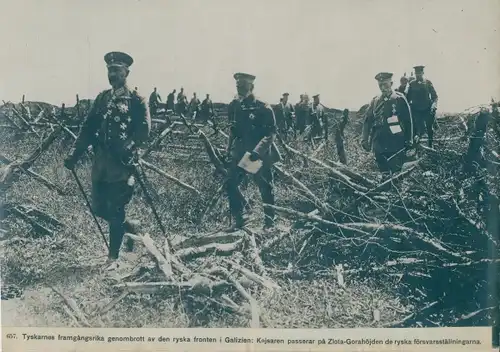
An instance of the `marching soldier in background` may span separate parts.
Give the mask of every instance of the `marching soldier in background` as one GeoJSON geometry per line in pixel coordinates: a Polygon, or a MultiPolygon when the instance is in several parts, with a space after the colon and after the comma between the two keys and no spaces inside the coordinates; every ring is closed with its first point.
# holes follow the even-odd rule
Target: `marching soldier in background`
{"type": "Polygon", "coordinates": [[[431,81],[425,78],[424,77],[424,66],[414,66],[416,79],[410,83],[407,98],[411,108],[413,118],[416,124],[416,134],[420,140],[426,129],[427,131],[429,147],[432,147],[433,141],[433,128],[437,106],[438,98],[436,91],[431,81]]]}
{"type": "Polygon", "coordinates": [[[175,89],[170,93],[168,94],[167,98],[166,107],[166,111],[170,111],[169,110],[173,112],[175,111],[175,97],[176,89],[175,89]]]}
{"type": "Polygon", "coordinates": [[[160,102],[161,104],[161,98],[158,93],[157,90],[156,86],[151,94],[149,100],[149,106],[151,115],[155,115],[157,111],[159,104],[160,102]]]}
{"type": "Polygon", "coordinates": [[[181,89],[177,96],[177,109],[176,109],[178,114],[184,114],[186,113],[187,105],[187,98],[184,92],[184,90],[181,86],[181,89]]]}
{"type": "Polygon", "coordinates": [[[411,72],[411,74],[409,78],[408,83],[410,83],[414,81],[415,79],[413,72],[411,72]]]}
{"type": "MultiPolygon", "coordinates": [[[[100,93],[96,98],[76,140],[73,150],[64,162],[66,168],[73,170],[78,160],[91,144],[95,155],[92,168],[92,207],[95,214],[107,221],[109,225],[110,241],[108,257],[109,269],[116,268],[124,233],[138,233],[138,222],[125,219],[125,208],[132,198],[135,179],[132,174],[131,165],[136,154],[136,148],[148,139],[151,127],[151,121],[145,99],[129,89],[126,82],[133,59],[127,54],[119,52],[110,52],[104,57],[108,70],[108,79],[112,87],[100,93]]],[[[133,243],[130,239],[127,243],[128,250],[133,250],[133,243]]]]}
{"type": "Polygon", "coordinates": [[[284,93],[276,110],[276,121],[279,131],[286,140],[288,139],[288,132],[291,130],[295,137],[295,125],[294,127],[295,110],[291,103],[288,101],[289,93],[284,93]]]}
{"type": "Polygon", "coordinates": [[[401,77],[400,82],[400,86],[395,90],[397,91],[404,94],[406,96],[408,92],[409,86],[408,82],[408,78],[406,77],[406,73],[401,77]]]}
{"type": "Polygon", "coordinates": [[[191,115],[192,118],[195,119],[198,117],[199,109],[200,105],[200,101],[197,97],[196,93],[193,93],[193,96],[189,104],[189,111],[191,115]]]}
{"type": "Polygon", "coordinates": [[[284,115],[281,110],[281,109],[283,102],[283,98],[280,98],[280,102],[277,105],[273,111],[275,115],[277,130],[278,135],[282,137],[286,134],[286,124],[284,115]]]}
{"type": "MultiPolygon", "coordinates": [[[[211,118],[215,115],[214,114],[213,104],[209,94],[206,94],[206,97],[201,104],[200,111],[200,116],[203,122],[205,123],[211,118]]],[[[213,121],[214,123],[214,128],[215,126],[215,121],[213,121]]]]}
{"type": "MultiPolygon", "coordinates": [[[[280,160],[280,155],[273,142],[276,135],[276,125],[274,113],[270,106],[262,101],[257,99],[253,93],[255,76],[244,73],[236,73],[234,77],[236,81],[238,99],[233,100],[228,107],[229,119],[231,126],[227,153],[231,155],[231,165],[229,171],[229,180],[227,184],[227,191],[231,213],[235,220],[235,224],[230,230],[244,227],[246,220],[242,214],[246,203],[238,188],[245,171],[237,165],[246,152],[250,152],[250,161],[262,160],[262,168],[254,175],[254,179],[258,186],[264,203],[274,205],[272,164],[280,160]]],[[[265,213],[264,230],[270,229],[274,224],[275,216],[273,209],[265,208],[265,213]]]]}
{"type": "Polygon", "coordinates": [[[300,134],[304,133],[307,123],[308,119],[307,115],[309,111],[308,102],[307,98],[305,94],[301,94],[300,97],[300,101],[295,105],[296,121],[295,127],[299,134],[300,134]]]}
{"type": "Polygon", "coordinates": [[[320,102],[320,96],[321,95],[317,94],[313,96],[313,102],[310,107],[309,114],[311,123],[311,127],[310,140],[323,134],[325,141],[329,140],[328,139],[328,126],[327,117],[325,113],[323,105],[320,102]]]}
{"type": "Polygon", "coordinates": [[[381,72],[374,77],[378,82],[381,94],[373,98],[365,115],[365,120],[363,125],[362,140],[362,147],[367,151],[373,150],[377,164],[384,178],[390,177],[390,173],[395,173],[401,170],[405,160],[406,153],[406,149],[412,146],[413,140],[413,123],[409,105],[403,94],[392,90],[392,73],[381,72]]]}
{"type": "Polygon", "coordinates": [[[344,131],[347,124],[348,123],[349,111],[348,109],[344,109],[343,111],[341,120],[336,127],[335,134],[335,140],[339,161],[344,164],[347,164],[346,151],[345,153],[344,142],[345,138],[344,131]]]}

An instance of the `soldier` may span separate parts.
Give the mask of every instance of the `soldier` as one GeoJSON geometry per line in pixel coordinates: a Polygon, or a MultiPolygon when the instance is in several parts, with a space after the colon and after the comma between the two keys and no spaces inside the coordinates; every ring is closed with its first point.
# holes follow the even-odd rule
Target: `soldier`
{"type": "MultiPolygon", "coordinates": [[[[244,73],[236,73],[234,77],[236,81],[238,99],[231,102],[228,107],[229,119],[231,126],[227,153],[231,155],[231,165],[229,171],[229,179],[227,183],[227,191],[231,213],[235,220],[235,224],[230,230],[243,227],[246,221],[242,213],[246,203],[239,190],[239,185],[245,171],[237,166],[246,152],[251,152],[250,161],[262,160],[263,164],[259,171],[254,175],[254,179],[258,186],[264,203],[274,205],[272,164],[280,160],[280,155],[273,142],[276,134],[276,125],[274,113],[270,106],[262,101],[257,99],[253,93],[255,76],[244,73]]],[[[273,209],[264,208],[265,217],[264,226],[265,230],[273,228],[275,216],[273,209]]]]}
{"type": "Polygon", "coordinates": [[[196,119],[198,114],[200,105],[200,101],[197,97],[196,93],[193,93],[193,96],[189,104],[188,108],[193,119],[196,119]]]}
{"type": "Polygon", "coordinates": [[[411,74],[409,78],[408,83],[410,83],[414,81],[415,79],[413,72],[411,72],[411,74]]]}
{"type": "Polygon", "coordinates": [[[175,97],[176,89],[175,89],[170,93],[169,93],[167,97],[166,110],[169,111],[175,111],[175,97]]]}
{"type": "MultiPolygon", "coordinates": [[[[95,155],[93,162],[91,177],[92,181],[92,207],[95,214],[107,221],[109,226],[110,240],[108,259],[109,269],[116,269],[124,233],[138,233],[139,229],[137,221],[126,220],[125,209],[133,194],[133,187],[135,180],[132,173],[133,162],[137,155],[136,148],[148,139],[151,127],[151,122],[147,105],[145,99],[128,88],[126,82],[133,59],[127,54],[120,52],[110,52],[104,57],[108,70],[108,79],[112,88],[103,91],[96,98],[82,127],[73,149],[64,162],[66,168],[73,170],[78,160],[91,144],[95,155]]],[[[127,247],[128,251],[133,251],[133,241],[127,240],[127,247]]]]}
{"type": "Polygon", "coordinates": [[[344,164],[347,164],[347,160],[344,145],[344,141],[345,137],[344,132],[346,126],[348,122],[349,111],[348,109],[344,109],[342,114],[342,118],[340,122],[337,126],[335,133],[335,139],[337,151],[339,157],[339,161],[344,164]]]}
{"type": "Polygon", "coordinates": [[[307,118],[306,117],[308,111],[308,107],[306,102],[305,104],[305,95],[301,93],[300,97],[300,101],[295,105],[296,119],[295,129],[301,134],[304,132],[306,126],[306,122],[307,118]]]}
{"type": "Polygon", "coordinates": [[[276,118],[278,127],[283,133],[284,138],[287,139],[288,135],[288,131],[292,130],[295,137],[295,126],[294,122],[295,116],[295,110],[292,104],[288,102],[289,93],[284,93],[277,108],[277,114],[276,118]],[[282,121],[281,127],[278,121],[282,121]]]}
{"type": "Polygon", "coordinates": [[[160,102],[161,104],[161,98],[158,93],[157,90],[156,86],[151,94],[149,100],[149,106],[151,115],[155,115],[157,111],[159,104],[160,102]]]}
{"type": "Polygon", "coordinates": [[[408,78],[406,77],[406,73],[401,77],[400,82],[400,86],[395,90],[397,91],[404,94],[406,96],[408,92],[409,86],[408,82],[408,78]]]}
{"type": "Polygon", "coordinates": [[[392,90],[392,73],[382,72],[375,76],[379,86],[381,94],[373,98],[365,115],[365,120],[363,125],[362,140],[362,147],[367,151],[373,150],[379,168],[385,178],[401,170],[404,162],[406,148],[411,147],[413,140],[413,125],[411,113],[407,100],[403,94],[392,90]]]}
{"type": "MultiPolygon", "coordinates": [[[[214,116],[213,104],[210,98],[210,94],[206,94],[206,97],[201,104],[200,113],[201,118],[204,123],[205,123],[211,118],[214,116]]],[[[215,128],[215,122],[213,119],[214,125],[215,128]]]]}
{"type": "Polygon", "coordinates": [[[409,84],[409,88],[407,98],[411,108],[413,118],[416,124],[416,134],[420,140],[426,129],[427,130],[428,140],[428,146],[432,148],[433,140],[433,127],[435,120],[435,115],[437,107],[438,97],[432,82],[424,77],[424,66],[414,66],[416,79],[409,84]]]}
{"type": "Polygon", "coordinates": [[[328,139],[328,127],[327,118],[323,106],[320,102],[320,96],[321,95],[317,94],[313,96],[313,102],[310,107],[309,114],[312,127],[310,135],[310,139],[320,136],[322,133],[326,142],[328,139]]]}
{"type": "Polygon", "coordinates": [[[184,114],[186,113],[187,103],[187,98],[184,92],[184,90],[181,86],[181,89],[177,96],[177,110],[178,114],[184,114]]]}

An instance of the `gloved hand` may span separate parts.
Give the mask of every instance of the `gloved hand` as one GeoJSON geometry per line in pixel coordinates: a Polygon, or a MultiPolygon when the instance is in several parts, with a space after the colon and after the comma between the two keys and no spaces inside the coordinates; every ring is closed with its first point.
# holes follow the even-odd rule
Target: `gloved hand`
{"type": "Polygon", "coordinates": [[[370,147],[368,141],[366,140],[362,140],[361,145],[364,150],[368,152],[370,151],[370,147]]]}
{"type": "Polygon", "coordinates": [[[68,170],[73,171],[76,165],[77,161],[72,155],[71,155],[64,160],[64,165],[68,170]]]}
{"type": "Polygon", "coordinates": [[[254,162],[260,159],[260,157],[258,153],[254,151],[252,151],[249,157],[249,160],[253,162],[254,162]]]}
{"type": "Polygon", "coordinates": [[[411,140],[406,140],[404,144],[406,149],[408,150],[412,148],[413,146],[413,141],[411,140]]]}

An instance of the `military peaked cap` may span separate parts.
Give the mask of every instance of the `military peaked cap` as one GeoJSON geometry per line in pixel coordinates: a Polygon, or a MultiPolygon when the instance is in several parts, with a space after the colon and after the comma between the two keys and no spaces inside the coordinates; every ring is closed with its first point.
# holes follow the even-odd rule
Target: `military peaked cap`
{"type": "Polygon", "coordinates": [[[240,81],[240,80],[247,81],[250,83],[253,83],[256,77],[256,76],[250,74],[244,73],[235,73],[233,77],[234,77],[235,80],[240,81]]]}
{"type": "Polygon", "coordinates": [[[385,72],[379,72],[375,77],[376,80],[379,81],[383,81],[392,79],[393,75],[393,73],[385,72]]]}
{"type": "Polygon", "coordinates": [[[416,66],[414,66],[414,69],[416,73],[419,72],[423,72],[425,67],[426,66],[420,65],[416,66]]]}
{"type": "Polygon", "coordinates": [[[317,95],[313,95],[313,98],[319,98],[320,94],[315,94],[317,95]]]}
{"type": "Polygon", "coordinates": [[[289,96],[289,93],[283,93],[283,96],[289,96]]]}
{"type": "Polygon", "coordinates": [[[104,57],[104,59],[108,66],[123,66],[128,68],[129,67],[133,64],[133,58],[129,55],[125,53],[121,52],[108,52],[104,57]]]}

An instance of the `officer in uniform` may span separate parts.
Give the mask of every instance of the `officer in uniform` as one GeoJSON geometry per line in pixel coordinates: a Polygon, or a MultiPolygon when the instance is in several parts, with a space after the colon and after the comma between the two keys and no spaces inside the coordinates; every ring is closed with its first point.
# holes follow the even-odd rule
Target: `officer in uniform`
{"type": "Polygon", "coordinates": [[[193,93],[193,96],[189,104],[189,109],[191,116],[193,119],[197,119],[201,102],[200,101],[197,97],[196,93],[193,93]]]}
{"type": "Polygon", "coordinates": [[[155,115],[157,111],[160,101],[161,103],[161,98],[158,93],[157,90],[156,86],[151,94],[149,99],[149,103],[150,113],[153,115],[155,115]]]}
{"type": "Polygon", "coordinates": [[[289,93],[284,93],[281,100],[278,106],[276,119],[277,121],[278,127],[283,133],[286,140],[289,132],[291,130],[295,137],[295,128],[294,124],[295,114],[295,110],[292,104],[288,101],[289,93]],[[282,121],[282,127],[280,128],[278,121],[282,121]]]}
{"type": "Polygon", "coordinates": [[[349,111],[348,109],[344,109],[342,113],[342,117],[340,122],[339,122],[335,131],[335,140],[337,151],[337,153],[339,157],[339,161],[344,164],[347,164],[347,159],[345,150],[344,145],[345,136],[344,131],[346,126],[348,122],[349,111]]]}
{"type": "Polygon", "coordinates": [[[295,127],[296,129],[299,133],[300,134],[304,133],[306,127],[307,121],[308,107],[308,103],[306,100],[306,96],[303,94],[300,95],[300,100],[295,106],[296,119],[296,123],[295,127]]]}
{"type": "Polygon", "coordinates": [[[168,94],[167,99],[166,108],[167,112],[170,111],[174,112],[175,110],[175,97],[176,89],[175,89],[170,93],[168,94]]]}
{"type": "MultiPolygon", "coordinates": [[[[104,56],[108,71],[108,79],[112,88],[103,91],[96,98],[83,124],[79,135],[72,151],[64,162],[66,168],[73,170],[78,160],[91,144],[93,148],[94,156],[91,176],[92,184],[92,207],[95,214],[108,222],[110,235],[110,241],[108,259],[109,269],[116,268],[124,233],[138,233],[138,222],[125,219],[125,208],[132,198],[135,179],[132,174],[131,165],[137,155],[136,148],[148,139],[151,127],[151,121],[146,100],[128,88],[126,82],[133,59],[128,54],[120,52],[110,52],[104,56]]],[[[127,247],[130,252],[133,248],[133,243],[128,240],[127,247]]]]}
{"type": "MultiPolygon", "coordinates": [[[[274,205],[272,164],[280,160],[280,155],[273,142],[276,135],[276,125],[274,113],[270,106],[254,96],[253,92],[255,76],[244,73],[235,73],[234,77],[236,81],[238,99],[233,100],[228,107],[229,119],[231,126],[227,153],[231,155],[231,165],[229,171],[229,179],[227,183],[227,191],[231,213],[236,222],[230,230],[243,227],[246,220],[243,216],[243,212],[246,202],[239,191],[238,187],[244,175],[245,171],[237,165],[246,152],[250,152],[250,161],[262,160],[262,168],[254,175],[254,179],[258,186],[264,203],[274,205]]],[[[272,209],[264,208],[265,217],[264,226],[265,230],[272,228],[274,224],[275,214],[272,209]]]]}
{"type": "Polygon", "coordinates": [[[184,89],[181,87],[180,91],[177,96],[177,110],[178,114],[184,114],[186,113],[187,105],[187,98],[184,92],[184,89]]]}
{"type": "MultiPolygon", "coordinates": [[[[214,115],[213,104],[209,94],[206,94],[206,97],[201,104],[200,113],[202,121],[205,123],[214,115]]],[[[214,124],[215,126],[215,120],[214,122],[213,120],[214,124]]]]}
{"type": "Polygon", "coordinates": [[[373,98],[365,115],[365,120],[363,125],[362,140],[362,147],[367,151],[373,150],[377,164],[385,179],[392,173],[399,172],[402,168],[406,154],[406,149],[412,146],[413,140],[413,123],[410,108],[406,99],[402,93],[393,90],[392,73],[382,72],[375,76],[382,94],[373,98]]]}
{"type": "Polygon", "coordinates": [[[425,78],[424,77],[424,66],[416,66],[414,67],[416,79],[409,84],[407,99],[410,105],[413,117],[416,124],[416,134],[420,139],[426,130],[427,130],[429,148],[432,147],[433,141],[433,128],[437,106],[438,98],[436,91],[431,81],[425,78]]]}
{"type": "Polygon", "coordinates": [[[327,117],[325,113],[323,105],[320,102],[320,96],[321,95],[317,94],[313,96],[313,103],[311,104],[309,114],[312,127],[310,135],[310,139],[319,136],[323,135],[326,142],[328,139],[328,124],[327,117]]]}

